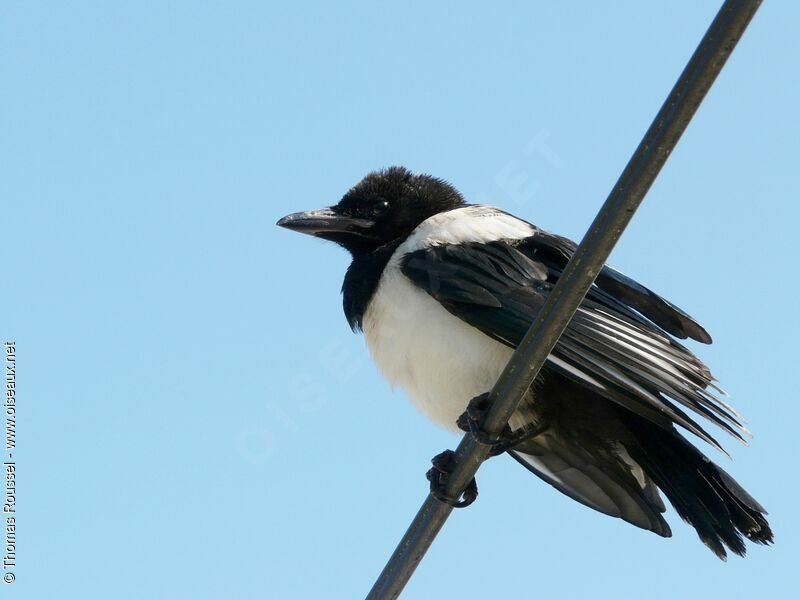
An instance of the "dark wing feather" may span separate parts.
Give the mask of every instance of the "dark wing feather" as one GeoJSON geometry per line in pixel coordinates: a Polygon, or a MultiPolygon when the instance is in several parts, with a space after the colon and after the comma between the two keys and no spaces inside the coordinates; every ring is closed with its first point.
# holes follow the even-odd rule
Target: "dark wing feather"
{"type": "MultiPolygon", "coordinates": [[[[594,293],[598,300],[608,299],[616,305],[625,305],[639,312],[664,331],[680,339],[690,338],[700,342],[710,344],[712,340],[709,334],[690,316],[674,305],[637,282],[605,265],[597,277],[594,293]]],[[[519,244],[520,250],[527,254],[537,256],[557,276],[561,273],[577,247],[571,240],[536,229],[536,234],[524,240],[519,244]]]]}
{"type": "MultiPolygon", "coordinates": [[[[706,418],[739,439],[746,433],[739,416],[714,393],[713,379],[708,368],[687,349],[671,338],[669,334],[710,342],[710,337],[692,318],[646,288],[606,267],[550,356],[546,368],[560,373],[663,428],[675,423],[722,450],[718,443],[699,425],[680,409],[680,405],[706,418]]],[[[500,342],[514,348],[521,340],[555,284],[575,246],[563,238],[538,232],[525,240],[435,246],[407,254],[402,261],[402,271],[409,279],[436,299],[451,313],[500,342]]]]}

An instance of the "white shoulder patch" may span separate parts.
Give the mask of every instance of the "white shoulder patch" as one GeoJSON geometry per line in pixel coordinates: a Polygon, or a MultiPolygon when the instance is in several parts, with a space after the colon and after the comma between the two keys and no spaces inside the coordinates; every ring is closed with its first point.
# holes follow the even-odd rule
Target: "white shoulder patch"
{"type": "Polygon", "coordinates": [[[421,223],[398,249],[394,256],[402,256],[407,253],[427,247],[446,244],[457,244],[473,242],[488,242],[500,239],[522,239],[534,235],[535,229],[528,223],[494,207],[482,205],[472,205],[437,214],[421,223]]]}
{"type": "Polygon", "coordinates": [[[393,385],[401,386],[415,405],[434,422],[446,428],[456,430],[455,423],[471,398],[491,389],[511,356],[512,349],[494,340],[450,313],[426,292],[414,285],[401,271],[400,262],[410,252],[437,245],[525,238],[534,234],[535,230],[530,224],[492,207],[474,205],[438,214],[421,223],[395,252],[384,270],[379,285],[364,314],[363,329],[368,348],[381,373],[393,385]]]}

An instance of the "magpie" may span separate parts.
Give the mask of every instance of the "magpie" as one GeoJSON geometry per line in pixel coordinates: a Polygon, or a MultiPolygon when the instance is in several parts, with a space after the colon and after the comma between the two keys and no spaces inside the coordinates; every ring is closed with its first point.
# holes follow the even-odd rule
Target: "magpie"
{"type": "MultiPolygon", "coordinates": [[[[744,539],[767,545],[774,540],[762,506],[722,469],[680,434],[681,429],[725,452],[695,417],[699,416],[743,442],[749,434],[740,415],[725,402],[708,367],[678,340],[687,338],[710,345],[712,337],[692,317],[646,287],[605,265],[508,425],[514,431],[533,431],[506,450],[510,456],[547,483],[579,503],[665,537],[671,537],[661,493],[719,559],[727,559],[726,549],[742,557],[746,551],[744,539]]],[[[454,431],[470,400],[488,393],[554,287],[577,245],[490,205],[469,204],[451,184],[428,175],[416,175],[400,166],[370,173],[330,208],[290,214],[276,225],[337,243],[353,256],[342,287],[345,316],[354,332],[362,331],[377,368],[392,386],[400,386],[420,411],[438,425],[454,431]]]]}

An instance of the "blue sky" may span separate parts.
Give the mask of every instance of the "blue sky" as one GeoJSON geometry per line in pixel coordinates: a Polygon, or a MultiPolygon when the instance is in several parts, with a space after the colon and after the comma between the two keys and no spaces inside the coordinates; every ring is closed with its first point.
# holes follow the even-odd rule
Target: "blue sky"
{"type": "MultiPolygon", "coordinates": [[[[0,335],[17,344],[18,412],[17,582],[0,588],[3,598],[351,598],[365,595],[424,497],[429,458],[458,440],[428,423],[378,376],[341,313],[339,289],[348,258],[336,247],[273,227],[285,213],[332,204],[369,170],[397,163],[448,179],[472,201],[496,204],[557,233],[580,238],[718,8],[718,1],[659,3],[624,2],[396,3],[118,2],[4,2],[0,10],[0,221],[3,230],[0,335]]],[[[672,512],[672,540],[667,541],[571,502],[505,458],[492,460],[479,471],[480,501],[452,517],[407,589],[406,598],[514,596],[571,598],[789,598],[798,555],[796,400],[798,159],[797,3],[773,0],[762,8],[612,256],[612,263],[695,315],[715,337],[713,347],[694,347],[713,369],[756,435],[748,449],[727,440],[734,462],[712,454],[769,509],[777,544],[721,564],[672,512]]]]}

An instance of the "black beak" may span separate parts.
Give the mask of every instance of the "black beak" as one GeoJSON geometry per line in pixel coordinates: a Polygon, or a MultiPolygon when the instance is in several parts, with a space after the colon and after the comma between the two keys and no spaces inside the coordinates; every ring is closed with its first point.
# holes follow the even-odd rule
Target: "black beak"
{"type": "Polygon", "coordinates": [[[374,223],[372,220],[355,218],[339,214],[330,208],[321,209],[291,214],[279,220],[275,225],[305,234],[324,237],[328,234],[349,233],[365,236],[374,223]]]}

